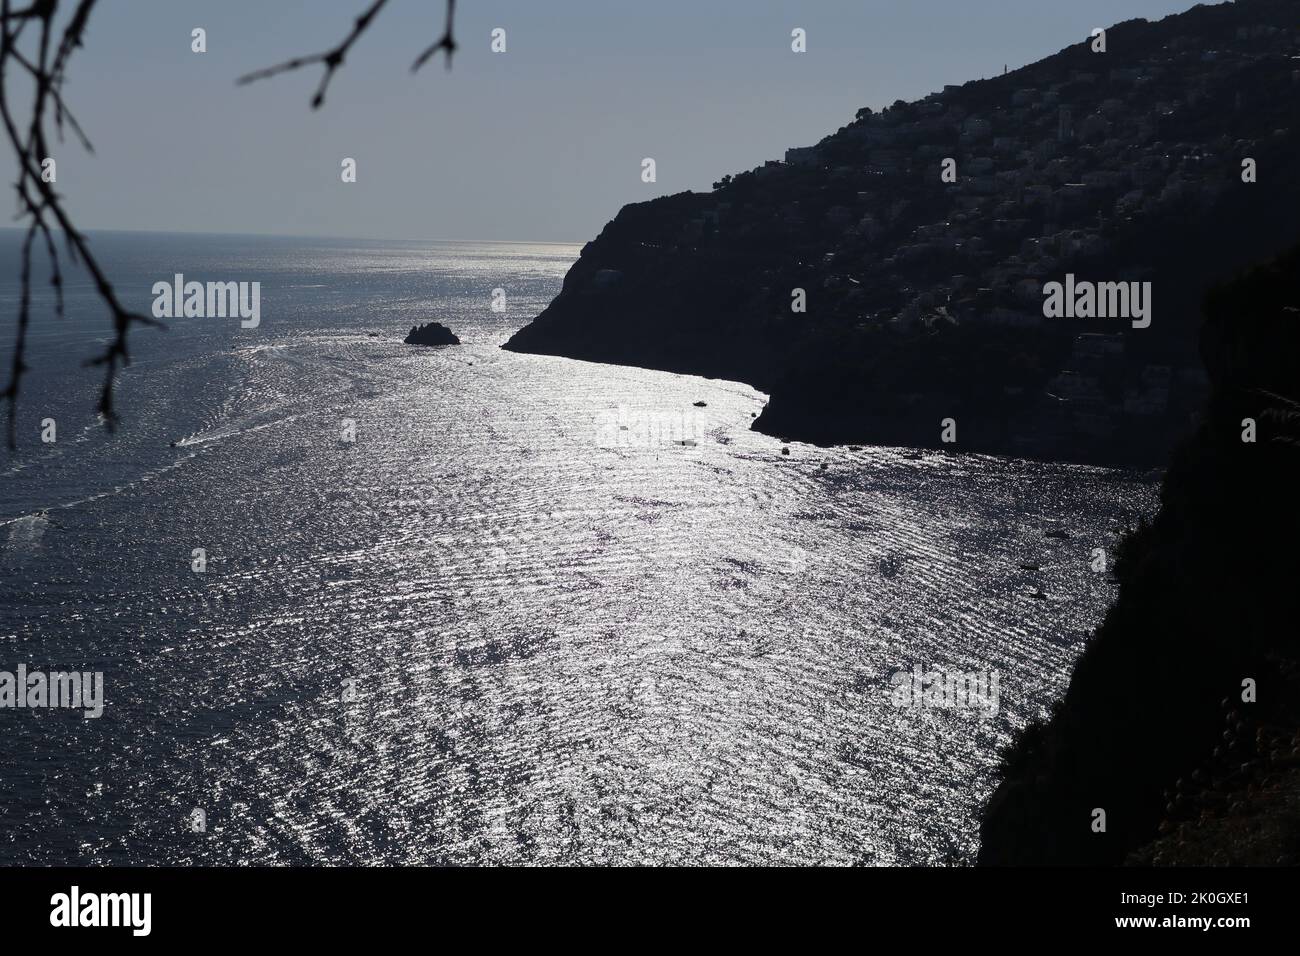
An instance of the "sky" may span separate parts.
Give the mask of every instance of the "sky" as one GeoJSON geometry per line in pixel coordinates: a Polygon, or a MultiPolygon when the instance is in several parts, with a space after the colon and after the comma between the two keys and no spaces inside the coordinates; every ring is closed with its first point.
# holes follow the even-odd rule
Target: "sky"
{"type": "MultiPolygon", "coordinates": [[[[818,140],[848,122],[862,105],[875,108],[1036,61],[1088,36],[1090,29],[1137,17],[1155,19],[1187,9],[1191,0],[465,0],[457,10],[458,51],[449,72],[440,59],[412,75],[411,62],[441,31],[444,0],[391,0],[334,76],[324,107],[314,112],[308,104],[320,76],[319,66],[241,87],[234,82],[242,73],[336,45],[369,0],[102,0],[69,70],[66,98],[96,147],[92,156],[70,139],[55,152],[59,187],[82,228],[415,239],[585,242],[625,204],[690,189],[706,191],[719,179],[818,140]],[[206,29],[207,53],[191,52],[191,30],[206,29]],[[806,30],[807,53],[791,52],[791,30],[806,30]],[[342,183],[342,159],[356,159],[357,182],[342,183]],[[655,158],[657,182],[642,182],[642,159],[655,158]],[[506,53],[490,51],[493,29],[505,29],[506,53]]],[[[0,178],[13,182],[14,160],[0,150],[0,178]]]]}

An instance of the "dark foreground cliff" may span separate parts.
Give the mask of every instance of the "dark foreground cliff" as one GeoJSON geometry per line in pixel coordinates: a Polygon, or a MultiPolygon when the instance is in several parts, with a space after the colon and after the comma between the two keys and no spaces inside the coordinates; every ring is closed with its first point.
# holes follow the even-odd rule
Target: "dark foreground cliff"
{"type": "Polygon", "coordinates": [[[1277,261],[1211,292],[1200,345],[1213,388],[1203,424],[1177,449],[1165,479],[1158,516],[1123,541],[1114,570],[1121,584],[1116,602],[1077,663],[1068,691],[1047,722],[1029,726],[1006,755],[1003,780],[988,803],[981,830],[981,864],[1093,863],[1198,864],[1296,864],[1300,856],[1300,550],[1300,245],[1277,261]],[[1255,442],[1242,441],[1247,418],[1256,424],[1255,442]],[[1094,829],[1096,810],[1105,810],[1105,832],[1094,829]]]}
{"type": "Polygon", "coordinates": [[[627,206],[586,246],[551,305],[505,345],[509,349],[745,381],[772,396],[754,427],[772,435],[823,444],[862,443],[940,446],[943,420],[955,420],[956,448],[1088,462],[1163,463],[1204,402],[1205,383],[1195,351],[1198,304],[1209,286],[1286,245],[1300,199],[1300,183],[1292,173],[1300,145],[1295,119],[1300,0],[1246,0],[1193,9],[1157,22],[1133,20],[1108,29],[1106,53],[1094,53],[1085,38],[1035,65],[874,112],[864,108],[852,122],[816,145],[719,182],[711,193],[685,193],[627,206]],[[1127,319],[1045,319],[1042,286],[1069,273],[1093,281],[1151,282],[1151,326],[1135,329],[1127,319]],[[941,178],[945,158],[956,160],[954,182],[941,178]],[[1242,179],[1248,158],[1257,170],[1252,183],[1242,179]]]}

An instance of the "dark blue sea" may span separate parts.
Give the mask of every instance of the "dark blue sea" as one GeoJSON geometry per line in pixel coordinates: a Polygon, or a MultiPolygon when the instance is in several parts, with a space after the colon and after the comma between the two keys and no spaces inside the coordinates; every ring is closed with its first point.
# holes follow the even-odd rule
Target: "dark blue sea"
{"type": "MultiPolygon", "coordinates": [[[[26,382],[17,411],[18,450],[0,452],[0,669],[102,671],[105,712],[97,719],[66,709],[0,709],[0,864],[941,863],[969,859],[1000,745],[1063,692],[1070,665],[1114,594],[1108,575],[1091,569],[1093,548],[1113,549],[1119,527],[1154,508],[1154,488],[1119,472],[970,455],[789,445],[749,430],[766,397],[745,384],[504,352],[498,346],[548,304],[579,251],[575,245],[432,243],[98,233],[91,241],[127,305],[148,313],[155,281],[260,281],[260,326],[245,330],[235,318],[180,318],[131,334],[132,363],[116,384],[120,425],[111,433],[95,411],[102,370],[82,366],[110,341],[109,318],[83,272],[69,274],[67,316],[57,320],[43,267],[38,268],[26,382]],[[918,664],[1000,675],[997,713],[893,706],[889,675],[918,664]],[[402,344],[409,327],[435,319],[454,329],[463,344],[436,350],[402,344]],[[54,419],[56,440],[41,441],[44,420],[54,419]]],[[[17,302],[19,233],[0,232],[0,374],[9,370],[17,302]]]]}

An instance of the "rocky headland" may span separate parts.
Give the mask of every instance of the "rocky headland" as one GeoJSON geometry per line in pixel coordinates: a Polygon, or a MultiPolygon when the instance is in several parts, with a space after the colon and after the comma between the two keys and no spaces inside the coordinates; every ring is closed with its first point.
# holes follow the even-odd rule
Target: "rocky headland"
{"type": "Polygon", "coordinates": [[[715,183],[712,193],[684,193],[626,206],[583,251],[553,302],[504,346],[509,349],[746,381],[772,396],[754,427],[775,436],[818,443],[866,443],[953,448],[1097,463],[1162,463],[1204,405],[1207,383],[1195,351],[1199,303],[1209,287],[1288,245],[1300,191],[1292,172],[1300,140],[1293,103],[1300,94],[1298,0],[1245,0],[1194,9],[1156,22],[1132,20],[1108,28],[1104,53],[1086,38],[1031,66],[876,110],[863,108],[852,122],[818,143],[715,183]],[[1044,287],[1069,275],[1083,282],[1150,283],[1152,312],[1146,328],[1121,318],[1045,317],[1044,287]],[[956,423],[944,444],[944,419],[956,423]]]}

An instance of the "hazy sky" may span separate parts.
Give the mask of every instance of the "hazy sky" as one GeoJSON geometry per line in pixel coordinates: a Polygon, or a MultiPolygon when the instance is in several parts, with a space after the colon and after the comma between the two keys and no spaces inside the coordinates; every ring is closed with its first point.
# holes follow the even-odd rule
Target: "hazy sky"
{"type": "MultiPolygon", "coordinates": [[[[247,71],[336,44],[369,0],[103,0],[91,20],[87,44],[74,58],[66,94],[97,149],[92,157],[70,140],[57,151],[58,184],[83,227],[398,238],[586,241],[624,204],[686,189],[707,190],[715,179],[781,156],[787,146],[808,145],[848,122],[861,105],[880,106],[1034,61],[1121,19],[1161,17],[1192,5],[1186,0],[461,0],[456,27],[461,46],[450,73],[439,60],[412,76],[409,64],[440,32],[444,0],[393,0],[353,49],[319,112],[308,108],[319,67],[238,88],[233,80],[247,71]],[[658,183],[641,183],[640,162],[647,155],[656,159],[658,183]],[[507,53],[492,54],[489,35],[495,26],[507,30],[507,53]],[[342,158],[358,160],[358,183],[340,182],[342,158]],[[191,29],[206,28],[208,52],[191,53],[191,29]],[[807,30],[808,53],[791,53],[790,31],[807,30]]],[[[12,183],[14,163],[2,155],[0,177],[12,183]]]]}

